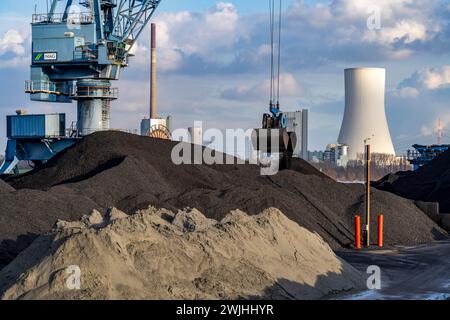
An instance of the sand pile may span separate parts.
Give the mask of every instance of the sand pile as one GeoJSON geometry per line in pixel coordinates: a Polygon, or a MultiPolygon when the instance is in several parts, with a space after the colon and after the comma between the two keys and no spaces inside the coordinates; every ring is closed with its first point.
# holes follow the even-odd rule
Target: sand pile
{"type": "Polygon", "coordinates": [[[450,151],[447,151],[428,164],[420,168],[416,171],[404,172],[400,172],[396,174],[389,175],[376,183],[376,187],[382,190],[389,191],[406,198],[428,202],[439,202],[441,213],[450,213],[450,151]]]}
{"type": "MultiPolygon", "coordinates": [[[[220,221],[232,210],[239,209],[252,215],[257,214],[269,207],[279,208],[290,219],[309,230],[318,233],[334,250],[353,245],[353,218],[355,214],[363,214],[364,187],[360,185],[344,185],[331,180],[302,160],[297,160],[293,171],[286,171],[270,177],[260,175],[259,167],[252,165],[174,165],[171,160],[171,152],[175,143],[117,132],[101,132],[89,136],[71,148],[57,156],[41,169],[9,181],[18,191],[0,196],[0,256],[5,262],[5,251],[11,256],[16,255],[38,234],[48,231],[57,219],[75,220],[95,209],[104,214],[108,208],[114,206],[126,212],[134,212],[150,205],[175,211],[187,207],[196,207],[208,217],[220,221]]],[[[388,193],[375,190],[373,196],[374,213],[384,213],[386,222],[385,244],[413,245],[444,239],[448,236],[412,202],[388,193]]],[[[376,232],[371,233],[375,242],[376,232]]]]}
{"type": "Polygon", "coordinates": [[[207,218],[195,209],[186,209],[175,214],[170,211],[151,208],[129,216],[116,209],[111,209],[104,220],[97,211],[77,222],[58,222],[52,232],[40,237],[12,263],[0,272],[0,294],[3,299],[239,299],[253,298],[274,299],[316,299],[339,292],[362,288],[364,281],[359,272],[336,256],[328,245],[318,236],[292,222],[277,209],[268,209],[258,215],[250,216],[239,210],[230,213],[220,222],[207,218]],[[76,283],[67,272],[69,266],[77,266],[80,271],[80,290],[76,289],[76,283]],[[69,290],[67,283],[68,279],[71,288],[76,290],[69,290]]]}

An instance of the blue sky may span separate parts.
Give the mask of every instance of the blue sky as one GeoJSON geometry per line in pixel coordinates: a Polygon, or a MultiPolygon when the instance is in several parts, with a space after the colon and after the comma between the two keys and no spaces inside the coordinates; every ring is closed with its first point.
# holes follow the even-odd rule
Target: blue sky
{"type": "MultiPolygon", "coordinates": [[[[343,69],[357,66],[375,66],[387,68],[387,82],[386,105],[389,125],[398,153],[404,152],[413,143],[435,143],[434,127],[440,117],[446,129],[450,129],[450,6],[447,0],[346,0],[320,1],[284,0],[282,104],[287,111],[308,107],[311,113],[310,134],[310,149],[322,149],[329,143],[336,142],[343,114],[344,104],[343,69]],[[380,10],[381,28],[373,30],[367,29],[367,21],[375,5],[380,10]]],[[[267,45],[268,41],[267,0],[164,0],[155,19],[158,24],[159,52],[158,88],[160,114],[172,114],[176,126],[183,127],[192,126],[194,120],[203,120],[206,127],[232,128],[237,127],[247,128],[259,126],[261,114],[266,111],[268,63],[267,45]]],[[[70,120],[75,120],[75,105],[53,105],[31,102],[23,92],[24,80],[29,78],[30,30],[29,22],[35,3],[45,9],[45,0],[0,0],[0,88],[0,150],[5,148],[5,116],[21,106],[34,113],[51,112],[66,112],[70,120]]],[[[145,116],[148,108],[148,31],[140,39],[135,57],[119,82],[113,83],[121,89],[121,100],[113,103],[112,124],[116,129],[138,129],[140,119],[145,116]]]]}
{"type": "MultiPolygon", "coordinates": [[[[199,11],[209,8],[215,5],[219,1],[213,0],[163,0],[160,9],[166,11],[178,11],[182,10],[199,11]]],[[[0,11],[18,14],[26,14],[34,11],[35,5],[37,5],[38,9],[45,10],[46,6],[46,0],[24,0],[20,1],[2,0],[0,4],[0,11]]],[[[233,1],[239,11],[243,13],[250,13],[259,12],[267,9],[268,3],[263,0],[241,0],[239,1],[233,1]]],[[[283,6],[286,7],[292,3],[292,0],[284,0],[283,6]]],[[[306,1],[311,3],[320,1],[306,1]]]]}

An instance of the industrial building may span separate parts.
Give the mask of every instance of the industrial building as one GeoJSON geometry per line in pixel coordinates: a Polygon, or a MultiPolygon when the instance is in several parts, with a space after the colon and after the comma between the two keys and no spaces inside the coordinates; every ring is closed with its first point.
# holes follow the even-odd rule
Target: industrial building
{"type": "Polygon", "coordinates": [[[155,118],[153,119],[145,118],[141,120],[140,129],[140,134],[143,136],[148,136],[156,138],[171,139],[171,117],[169,116],[166,118],[155,118]]]}
{"type": "Polygon", "coordinates": [[[349,159],[354,160],[360,155],[364,153],[365,142],[370,143],[373,153],[395,155],[395,152],[389,129],[385,111],[385,92],[386,70],[382,68],[352,68],[345,70],[345,110],[344,117],[338,140],[339,144],[349,146],[349,159]]]}
{"type": "Polygon", "coordinates": [[[323,161],[326,162],[332,163],[339,167],[347,167],[349,160],[349,146],[341,144],[329,144],[323,154],[323,161]]]}
{"type": "Polygon", "coordinates": [[[167,139],[171,139],[171,117],[169,116],[166,118],[159,117],[157,111],[157,64],[156,45],[157,41],[156,36],[156,24],[152,22],[151,27],[151,54],[150,91],[150,113],[149,118],[142,119],[140,127],[142,136],[149,136],[154,138],[167,139]]]}
{"type": "Polygon", "coordinates": [[[320,150],[317,150],[313,151],[308,151],[308,161],[312,162],[313,163],[319,163],[323,161],[324,157],[324,151],[320,150]]]}
{"type": "Polygon", "coordinates": [[[297,142],[294,148],[293,156],[299,158],[306,160],[308,160],[308,128],[309,114],[307,109],[302,109],[304,110],[293,112],[286,112],[287,124],[287,130],[291,132],[295,132],[297,136],[297,142]]]}
{"type": "Polygon", "coordinates": [[[443,144],[436,145],[432,145],[428,146],[415,144],[413,146],[414,150],[408,150],[407,155],[407,160],[413,165],[413,169],[416,170],[425,165],[429,163],[437,157],[450,149],[450,145],[441,145],[443,144]]]}
{"type": "Polygon", "coordinates": [[[436,144],[429,145],[415,144],[411,147],[415,148],[407,151],[407,159],[412,166],[413,166],[413,170],[416,170],[423,166],[428,164],[436,158],[450,149],[450,144],[443,144],[442,142],[444,135],[444,128],[442,125],[441,119],[439,119],[436,129],[437,140],[436,144]]]}

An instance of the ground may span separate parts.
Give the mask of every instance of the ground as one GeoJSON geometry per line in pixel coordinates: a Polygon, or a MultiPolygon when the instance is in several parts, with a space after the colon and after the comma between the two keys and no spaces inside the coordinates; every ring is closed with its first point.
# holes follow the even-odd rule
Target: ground
{"type": "Polygon", "coordinates": [[[381,290],[369,290],[356,294],[349,295],[342,298],[347,299],[357,299],[365,300],[369,299],[404,300],[450,300],[450,242],[439,242],[433,244],[414,247],[398,247],[384,250],[360,252],[354,251],[342,251],[337,254],[363,273],[366,272],[368,267],[372,265],[380,266],[381,271],[381,290]]]}

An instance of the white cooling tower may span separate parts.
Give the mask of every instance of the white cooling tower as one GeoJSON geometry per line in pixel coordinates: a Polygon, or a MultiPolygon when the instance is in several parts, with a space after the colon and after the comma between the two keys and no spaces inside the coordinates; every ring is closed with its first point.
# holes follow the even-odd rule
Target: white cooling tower
{"type": "Polygon", "coordinates": [[[387,122],[385,110],[385,92],[386,70],[381,68],[354,68],[345,70],[345,96],[346,104],[344,117],[338,141],[340,144],[349,145],[349,159],[356,159],[358,154],[364,154],[364,140],[370,138],[372,152],[395,155],[395,151],[390,134],[387,122]]]}

